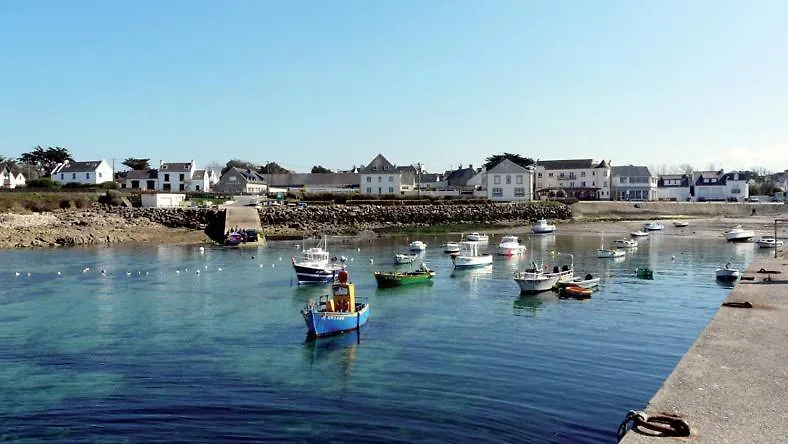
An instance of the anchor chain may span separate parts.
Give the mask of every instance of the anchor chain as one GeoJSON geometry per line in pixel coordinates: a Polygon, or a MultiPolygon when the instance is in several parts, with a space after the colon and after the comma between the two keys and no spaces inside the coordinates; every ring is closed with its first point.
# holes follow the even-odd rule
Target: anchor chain
{"type": "Polygon", "coordinates": [[[690,428],[686,421],[675,415],[666,413],[649,415],[642,411],[630,410],[621,424],[618,429],[617,436],[618,441],[622,440],[629,429],[635,430],[639,433],[644,433],[641,429],[646,429],[656,433],[645,433],[653,436],[685,437],[690,435],[690,428]]]}

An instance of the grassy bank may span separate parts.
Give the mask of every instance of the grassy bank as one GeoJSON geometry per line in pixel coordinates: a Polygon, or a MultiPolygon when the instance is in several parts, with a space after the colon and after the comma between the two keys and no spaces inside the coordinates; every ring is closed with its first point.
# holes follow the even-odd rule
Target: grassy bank
{"type": "Polygon", "coordinates": [[[82,209],[91,208],[98,197],[97,193],[74,192],[16,192],[14,193],[0,193],[0,212],[24,213],[53,211],[59,209],[68,209],[73,208],[82,209]]]}

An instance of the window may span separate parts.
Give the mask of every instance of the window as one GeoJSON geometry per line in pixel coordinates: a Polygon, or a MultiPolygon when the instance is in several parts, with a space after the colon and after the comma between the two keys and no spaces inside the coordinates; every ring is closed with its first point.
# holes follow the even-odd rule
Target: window
{"type": "Polygon", "coordinates": [[[575,182],[573,181],[571,182],[570,183],[570,187],[575,187],[575,182]]]}
{"type": "Polygon", "coordinates": [[[181,183],[180,182],[179,189],[180,191],[184,191],[185,189],[185,184],[181,183]]]}
{"type": "Polygon", "coordinates": [[[624,177],[620,177],[620,183],[626,183],[626,178],[624,177]]]}
{"type": "Polygon", "coordinates": [[[380,187],[378,187],[378,194],[382,194],[382,188],[380,187]]]}
{"type": "Polygon", "coordinates": [[[522,184],[523,182],[523,176],[521,175],[517,175],[516,178],[516,183],[518,184],[522,184]]]}
{"type": "Polygon", "coordinates": [[[171,184],[167,183],[163,184],[163,190],[169,190],[167,191],[171,190],[171,184]]]}
{"type": "Polygon", "coordinates": [[[88,179],[89,181],[90,177],[90,173],[86,173],[86,179],[88,179]]]}
{"type": "Polygon", "coordinates": [[[102,173],[100,172],[97,173],[98,177],[98,178],[102,178],[102,173]]]}
{"type": "Polygon", "coordinates": [[[498,175],[494,175],[494,184],[499,185],[501,182],[501,177],[498,175]]]}
{"type": "Polygon", "coordinates": [[[540,172],[541,173],[537,173],[537,177],[540,178],[542,178],[542,173],[540,172]]]}
{"type": "Polygon", "coordinates": [[[366,190],[367,193],[372,193],[372,191],[371,187],[367,187],[366,190]]]}
{"type": "Polygon", "coordinates": [[[132,180],[131,183],[131,188],[134,189],[138,189],[139,187],[139,181],[135,180],[132,180]]]}
{"type": "Polygon", "coordinates": [[[509,185],[511,184],[511,175],[506,175],[506,184],[509,185]]]}
{"type": "Polygon", "coordinates": [[[164,180],[165,182],[169,182],[170,181],[170,177],[169,174],[165,174],[164,176],[164,180]]]}
{"type": "Polygon", "coordinates": [[[179,177],[179,179],[181,182],[184,181],[185,176],[184,174],[180,174],[179,177]]]}
{"type": "Polygon", "coordinates": [[[60,179],[63,180],[64,180],[64,173],[61,173],[60,175],[60,179]]]}
{"type": "Polygon", "coordinates": [[[369,183],[371,182],[371,177],[369,176],[366,177],[366,182],[369,183]]]}
{"type": "Polygon", "coordinates": [[[394,177],[393,176],[389,176],[388,178],[389,180],[387,181],[392,182],[393,182],[394,177]]]}
{"type": "Polygon", "coordinates": [[[501,188],[492,188],[492,196],[495,197],[503,197],[503,189],[501,188]]]}
{"type": "Polygon", "coordinates": [[[548,173],[548,177],[553,177],[553,173],[548,173]]]}
{"type": "Polygon", "coordinates": [[[523,187],[515,187],[514,190],[514,196],[517,197],[525,197],[525,188],[523,187]]]}
{"type": "Polygon", "coordinates": [[[603,184],[604,187],[607,187],[608,185],[607,181],[604,181],[603,184]]]}
{"type": "Polygon", "coordinates": [[[584,171],[582,171],[580,175],[581,177],[585,177],[586,176],[586,172],[584,171]]]}
{"type": "Polygon", "coordinates": [[[586,187],[586,182],[584,181],[581,182],[581,187],[586,187]]]}
{"type": "Polygon", "coordinates": [[[72,173],[72,180],[76,180],[76,173],[72,173]]]}
{"type": "Polygon", "coordinates": [[[382,182],[382,176],[378,176],[378,182],[382,182]]]}
{"type": "Polygon", "coordinates": [[[595,171],[592,171],[592,176],[595,176],[595,171]]]}
{"type": "Polygon", "coordinates": [[[389,193],[394,193],[394,189],[393,187],[389,187],[389,193]]]}
{"type": "Polygon", "coordinates": [[[200,185],[196,185],[196,191],[200,191],[201,190],[200,185]]]}

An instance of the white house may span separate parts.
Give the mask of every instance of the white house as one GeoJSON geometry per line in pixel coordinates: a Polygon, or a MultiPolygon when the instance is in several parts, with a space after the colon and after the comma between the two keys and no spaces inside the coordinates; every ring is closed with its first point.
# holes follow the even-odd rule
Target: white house
{"type": "Polygon", "coordinates": [[[399,195],[408,190],[413,190],[415,187],[415,168],[412,172],[408,167],[398,168],[388,161],[382,154],[378,154],[368,165],[359,170],[360,192],[363,194],[395,194],[399,195]]]}
{"type": "Polygon", "coordinates": [[[724,173],[723,169],[718,171],[699,171],[693,172],[694,183],[693,190],[694,201],[726,201],[730,200],[743,201],[749,197],[749,180],[745,174],[737,172],[724,173]]]}
{"type": "Polygon", "coordinates": [[[22,186],[25,186],[26,182],[25,178],[21,172],[15,175],[7,167],[3,167],[0,171],[0,188],[14,188],[22,186]]]}
{"type": "Polygon", "coordinates": [[[611,200],[611,169],[610,162],[603,160],[597,163],[591,159],[570,159],[568,160],[538,160],[535,169],[535,183],[536,195],[547,198],[556,197],[572,197],[582,200],[611,200]]]}
{"type": "Polygon", "coordinates": [[[657,196],[658,200],[666,200],[683,202],[686,201],[691,200],[691,192],[690,179],[687,174],[673,174],[669,175],[661,175],[658,179],[657,196]]]}
{"type": "Polygon", "coordinates": [[[151,208],[173,208],[182,206],[185,199],[185,194],[173,193],[143,193],[141,196],[142,207],[151,208]]]}
{"type": "Polygon", "coordinates": [[[122,184],[122,188],[138,190],[146,190],[150,191],[159,189],[158,184],[158,170],[154,169],[146,169],[144,170],[131,170],[126,173],[125,181],[122,184]]]}
{"type": "Polygon", "coordinates": [[[533,195],[532,191],[533,187],[533,170],[524,167],[515,163],[508,159],[504,159],[492,168],[486,172],[487,180],[487,186],[486,195],[488,199],[500,201],[528,201],[532,200],[533,195]]]}
{"type": "Polygon", "coordinates": [[[104,159],[96,161],[87,161],[79,162],[67,161],[56,166],[50,176],[55,181],[59,182],[63,185],[70,183],[93,184],[93,185],[115,180],[113,179],[113,169],[104,159]]]}
{"type": "Polygon", "coordinates": [[[194,160],[184,163],[160,162],[158,181],[159,190],[168,191],[174,190],[183,192],[187,190],[196,169],[194,160]]]}
{"type": "Polygon", "coordinates": [[[189,191],[198,192],[205,192],[209,191],[218,183],[219,179],[218,175],[214,171],[209,169],[210,170],[194,170],[190,180],[188,180],[186,189],[189,191]]]}
{"type": "Polygon", "coordinates": [[[644,166],[638,166],[628,165],[626,166],[613,166],[611,172],[611,188],[612,200],[637,200],[650,201],[657,200],[658,177],[652,174],[648,167],[644,166]]]}

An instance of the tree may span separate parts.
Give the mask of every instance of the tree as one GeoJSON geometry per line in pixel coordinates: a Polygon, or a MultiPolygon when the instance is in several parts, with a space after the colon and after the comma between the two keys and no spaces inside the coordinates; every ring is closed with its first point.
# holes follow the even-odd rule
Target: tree
{"type": "Polygon", "coordinates": [[[19,157],[18,161],[34,168],[47,177],[57,165],[69,161],[74,161],[68,149],[61,147],[49,147],[45,149],[40,146],[36,146],[31,152],[24,153],[19,157]]]}
{"type": "Polygon", "coordinates": [[[264,174],[288,174],[292,172],[280,166],[275,162],[269,162],[258,170],[259,173],[264,174]]]}
{"type": "Polygon", "coordinates": [[[8,168],[8,170],[17,175],[19,168],[16,159],[10,158],[0,155],[0,171],[4,168],[8,168]]]}
{"type": "Polygon", "coordinates": [[[126,158],[121,164],[133,170],[146,170],[150,168],[150,159],[130,158],[126,158]]]}
{"type": "Polygon", "coordinates": [[[321,166],[313,166],[311,170],[311,173],[333,173],[332,171],[328,169],[321,166]]]}
{"type": "Polygon", "coordinates": [[[220,175],[224,175],[229,169],[234,168],[238,168],[244,170],[248,169],[251,170],[257,170],[257,166],[251,162],[238,159],[232,159],[226,163],[225,167],[221,169],[220,175]]]}
{"type": "Polygon", "coordinates": [[[685,175],[691,176],[695,169],[694,167],[688,164],[682,164],[678,166],[678,168],[682,174],[687,174],[685,175]]]}
{"type": "Polygon", "coordinates": [[[534,160],[530,158],[522,157],[521,155],[512,153],[504,153],[490,156],[486,158],[484,166],[486,170],[489,170],[498,164],[505,159],[507,159],[523,167],[527,167],[535,164],[534,160]]]}

